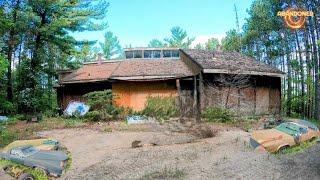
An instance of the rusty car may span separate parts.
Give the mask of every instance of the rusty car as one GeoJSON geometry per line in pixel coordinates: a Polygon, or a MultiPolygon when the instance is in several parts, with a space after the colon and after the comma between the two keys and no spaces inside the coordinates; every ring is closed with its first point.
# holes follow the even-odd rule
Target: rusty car
{"type": "Polygon", "coordinates": [[[297,121],[285,122],[280,124],[274,128],[270,129],[258,130],[252,132],[250,139],[250,145],[255,151],[262,152],[268,151],[269,152],[278,152],[305,141],[311,141],[317,139],[320,135],[319,128],[311,122],[304,120],[299,120],[297,121]]]}

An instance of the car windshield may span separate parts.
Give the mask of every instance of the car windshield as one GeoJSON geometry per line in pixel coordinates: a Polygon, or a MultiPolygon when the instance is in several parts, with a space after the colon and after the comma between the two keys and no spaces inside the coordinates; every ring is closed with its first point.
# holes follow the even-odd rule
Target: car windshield
{"type": "Polygon", "coordinates": [[[316,131],[318,130],[317,126],[308,121],[304,120],[298,120],[297,123],[307,127],[313,130],[317,130],[316,131]]]}
{"type": "Polygon", "coordinates": [[[296,124],[288,122],[289,123],[283,123],[279,125],[274,129],[276,129],[285,133],[293,136],[300,133],[300,129],[301,127],[296,124]]]}
{"type": "Polygon", "coordinates": [[[24,156],[29,156],[34,154],[38,152],[39,150],[37,148],[30,146],[31,147],[27,147],[22,149],[21,150],[24,156]]]}

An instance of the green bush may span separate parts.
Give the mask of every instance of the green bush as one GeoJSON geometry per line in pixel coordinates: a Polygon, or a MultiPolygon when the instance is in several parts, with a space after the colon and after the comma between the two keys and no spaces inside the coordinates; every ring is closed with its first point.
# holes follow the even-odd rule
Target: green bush
{"type": "Polygon", "coordinates": [[[103,91],[97,91],[86,94],[84,96],[86,99],[87,104],[90,106],[90,110],[91,111],[86,114],[85,118],[90,121],[96,121],[103,120],[107,121],[114,120],[122,118],[123,114],[124,114],[126,109],[113,106],[113,101],[114,95],[112,94],[112,90],[105,90],[103,91]]]}
{"type": "Polygon", "coordinates": [[[15,113],[15,109],[16,109],[13,103],[10,102],[5,100],[5,99],[0,98],[1,103],[0,104],[0,114],[13,114],[15,113]]]}
{"type": "Polygon", "coordinates": [[[231,121],[233,117],[233,113],[229,110],[225,108],[219,107],[207,107],[202,113],[202,117],[206,119],[207,121],[212,122],[227,122],[231,121]]]}
{"type": "Polygon", "coordinates": [[[146,102],[144,110],[141,113],[147,116],[154,117],[158,120],[168,120],[169,118],[178,116],[179,113],[175,103],[175,97],[164,97],[159,96],[155,97],[148,97],[146,102]]]}
{"type": "Polygon", "coordinates": [[[98,121],[102,119],[101,114],[101,112],[97,111],[91,111],[87,113],[84,118],[90,121],[98,121]]]}
{"type": "Polygon", "coordinates": [[[13,141],[18,139],[18,134],[17,132],[13,132],[6,129],[5,127],[1,126],[0,127],[0,148],[1,148],[7,145],[13,141]]]}
{"type": "Polygon", "coordinates": [[[96,110],[103,110],[107,107],[106,106],[112,105],[112,101],[113,97],[112,90],[108,89],[109,90],[100,91],[96,91],[85,94],[84,97],[86,98],[86,102],[90,107],[91,109],[96,110]]]}

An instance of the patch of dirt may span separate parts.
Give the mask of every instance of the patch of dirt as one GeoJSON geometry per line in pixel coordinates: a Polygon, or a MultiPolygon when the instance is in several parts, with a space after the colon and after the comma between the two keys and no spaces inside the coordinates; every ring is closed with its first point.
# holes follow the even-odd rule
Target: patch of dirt
{"type": "MultiPolygon", "coordinates": [[[[249,137],[249,133],[233,128],[227,130],[217,127],[220,132],[211,138],[204,139],[200,139],[196,136],[182,132],[188,129],[188,125],[165,125],[170,127],[170,131],[166,130],[161,130],[154,132],[117,132],[105,133],[101,131],[86,129],[64,129],[42,132],[41,135],[56,138],[71,151],[73,159],[71,169],[60,178],[63,179],[144,179],[145,176],[154,172],[166,172],[168,169],[173,171],[177,169],[184,172],[184,179],[276,179],[320,179],[320,143],[300,153],[288,155],[276,155],[255,153],[249,147],[248,143],[249,137]],[[132,142],[138,139],[142,144],[149,143],[154,143],[159,146],[149,146],[138,148],[131,148],[132,142]],[[180,132],[172,132],[173,129],[180,129],[180,132]]],[[[154,127],[161,129],[162,125],[154,127]]]]}

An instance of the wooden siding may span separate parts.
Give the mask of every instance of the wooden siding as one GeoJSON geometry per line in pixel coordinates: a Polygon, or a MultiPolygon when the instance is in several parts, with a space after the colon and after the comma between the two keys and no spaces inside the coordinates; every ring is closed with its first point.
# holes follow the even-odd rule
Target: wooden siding
{"type": "Polygon", "coordinates": [[[116,97],[115,100],[115,104],[119,106],[132,108],[133,110],[138,111],[143,110],[144,107],[148,97],[161,96],[177,96],[178,94],[177,89],[175,85],[175,80],[167,80],[167,81],[145,82],[128,82],[124,81],[120,82],[114,82],[112,85],[112,90],[116,97]]]}
{"type": "Polygon", "coordinates": [[[219,86],[214,82],[215,78],[213,74],[205,77],[206,84],[204,82],[203,92],[200,96],[201,110],[211,106],[218,106],[227,108],[231,110],[238,115],[254,115],[275,114],[279,114],[280,110],[280,106],[281,92],[280,87],[281,83],[281,79],[277,77],[268,77],[264,76],[252,77],[250,80],[249,86],[245,88],[225,87],[219,86]]]}

